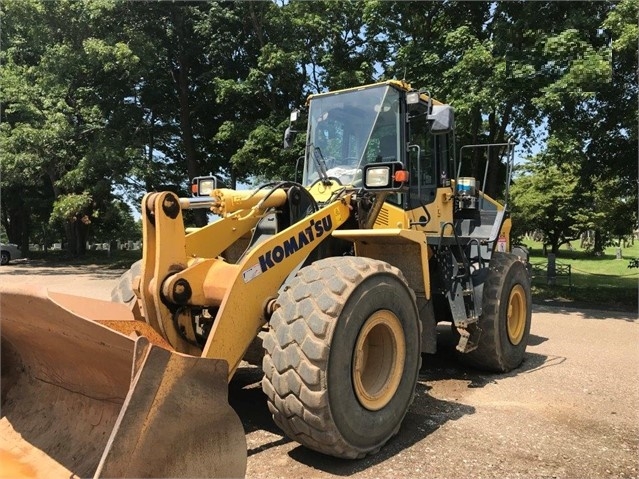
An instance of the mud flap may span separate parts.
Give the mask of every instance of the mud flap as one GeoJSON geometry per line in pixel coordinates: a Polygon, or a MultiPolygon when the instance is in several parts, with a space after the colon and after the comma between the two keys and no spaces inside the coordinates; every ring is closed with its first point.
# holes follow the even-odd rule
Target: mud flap
{"type": "Polygon", "coordinates": [[[144,337],[123,334],[102,324],[108,324],[124,331],[152,335],[147,324],[134,321],[125,305],[47,292],[43,287],[3,285],[0,289],[0,311],[2,343],[2,402],[0,426],[0,476],[45,477],[242,477],[246,467],[246,444],[241,422],[227,401],[227,362],[182,355],[152,344],[144,337]]]}

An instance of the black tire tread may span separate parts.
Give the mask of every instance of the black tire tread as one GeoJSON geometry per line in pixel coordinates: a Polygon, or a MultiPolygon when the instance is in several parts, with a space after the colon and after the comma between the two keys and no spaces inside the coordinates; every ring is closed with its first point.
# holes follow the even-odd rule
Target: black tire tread
{"type": "MultiPolygon", "coordinates": [[[[289,437],[314,450],[336,457],[355,459],[377,452],[383,444],[370,450],[366,450],[353,446],[344,440],[334,423],[328,403],[328,391],[325,387],[325,374],[333,329],[347,297],[366,277],[381,273],[392,274],[407,283],[401,272],[387,263],[369,258],[353,257],[339,257],[321,260],[299,271],[298,275],[281,290],[278,302],[280,306],[271,317],[271,327],[264,340],[265,353],[263,361],[264,377],[262,383],[274,421],[289,437]]],[[[401,425],[400,421],[390,437],[395,435],[401,425]]],[[[415,293],[408,287],[413,298],[415,293]]]]}
{"type": "Polygon", "coordinates": [[[118,283],[111,292],[111,298],[112,302],[129,304],[137,300],[137,299],[133,290],[133,281],[135,277],[141,274],[142,260],[138,260],[124,273],[120,277],[118,283]]]}
{"type": "MultiPolygon", "coordinates": [[[[483,312],[478,324],[482,329],[482,334],[477,349],[467,354],[461,354],[460,359],[466,364],[474,368],[491,372],[502,373],[508,372],[519,365],[514,366],[508,363],[504,355],[505,348],[501,345],[499,332],[497,329],[499,322],[490,319],[500,314],[501,296],[508,271],[512,268],[516,268],[520,265],[525,274],[525,267],[516,256],[502,253],[495,253],[492,258],[489,267],[491,271],[484,285],[483,300],[483,312]]],[[[530,288],[528,287],[526,308],[530,309],[530,288]]],[[[521,340],[527,341],[527,336],[521,340]]],[[[530,322],[529,316],[526,321],[530,322]]]]}

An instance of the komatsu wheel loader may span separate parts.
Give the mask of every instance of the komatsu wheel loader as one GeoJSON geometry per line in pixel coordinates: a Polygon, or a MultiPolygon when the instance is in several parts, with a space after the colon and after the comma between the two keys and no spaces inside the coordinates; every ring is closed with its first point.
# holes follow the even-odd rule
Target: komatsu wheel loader
{"type": "MultiPolygon", "coordinates": [[[[500,373],[518,367],[524,358],[531,322],[531,292],[524,257],[511,253],[507,190],[514,157],[514,144],[490,145],[505,155],[508,172],[503,205],[480,191],[490,172],[487,165],[482,178],[460,175],[465,151],[455,156],[453,109],[402,81],[389,81],[368,86],[309,96],[302,182],[271,182],[251,192],[217,188],[213,177],[195,178],[193,197],[181,198],[170,192],[148,193],[142,201],[143,259],[124,275],[111,303],[3,284],[1,291],[2,339],[2,454],[28,470],[44,467],[47,477],[66,475],[105,477],[231,477],[245,474],[246,446],[242,425],[227,401],[227,386],[243,358],[262,356],[263,389],[275,422],[289,437],[316,451],[342,458],[359,458],[376,452],[397,432],[412,401],[423,354],[436,352],[436,324],[449,321],[458,339],[458,356],[471,366],[500,373]],[[202,228],[184,229],[183,210],[204,207],[221,217],[202,228]]],[[[284,142],[291,144],[300,122],[295,110],[284,142]]]]}

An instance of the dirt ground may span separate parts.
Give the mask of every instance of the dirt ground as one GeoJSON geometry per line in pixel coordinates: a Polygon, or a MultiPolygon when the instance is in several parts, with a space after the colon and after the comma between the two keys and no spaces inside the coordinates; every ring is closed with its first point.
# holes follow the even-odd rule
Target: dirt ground
{"type": "MultiPolygon", "coordinates": [[[[566,309],[535,304],[529,345],[525,362],[517,371],[504,375],[483,374],[463,368],[454,360],[448,326],[442,325],[439,336],[440,352],[435,355],[425,355],[414,402],[399,433],[377,455],[358,461],[339,460],[310,451],[285,437],[272,422],[260,386],[260,369],[240,368],[230,387],[230,402],[242,419],[246,433],[248,452],[247,478],[314,478],[347,477],[368,478],[425,477],[431,478],[474,477],[622,478],[639,477],[639,321],[636,313],[566,309]]],[[[0,268],[0,281],[41,283],[56,291],[107,299],[121,272],[96,266],[70,267],[45,267],[16,262],[0,268]]]]}

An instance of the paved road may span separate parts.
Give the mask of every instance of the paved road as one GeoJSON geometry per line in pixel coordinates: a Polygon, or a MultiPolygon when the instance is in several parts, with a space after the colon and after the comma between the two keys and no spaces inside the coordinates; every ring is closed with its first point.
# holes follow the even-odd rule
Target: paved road
{"type": "MultiPolygon", "coordinates": [[[[461,368],[454,360],[448,327],[440,330],[440,354],[425,356],[415,400],[398,435],[376,456],[355,462],[338,460],[314,453],[285,438],[271,421],[259,383],[259,369],[240,369],[230,388],[230,401],[243,419],[248,441],[248,477],[290,478],[341,477],[373,478],[420,477],[436,478],[467,477],[629,478],[639,476],[639,322],[636,314],[553,308],[535,305],[527,358],[521,368],[507,375],[482,374],[461,368]]],[[[120,272],[94,268],[36,268],[16,263],[0,269],[0,281],[42,282],[56,290],[106,299],[120,272]]]]}

